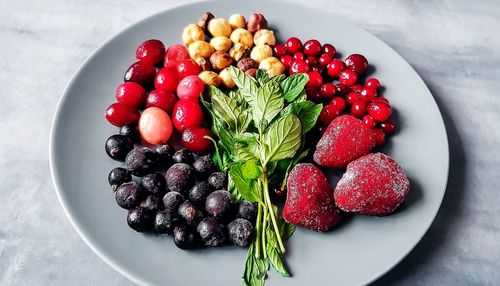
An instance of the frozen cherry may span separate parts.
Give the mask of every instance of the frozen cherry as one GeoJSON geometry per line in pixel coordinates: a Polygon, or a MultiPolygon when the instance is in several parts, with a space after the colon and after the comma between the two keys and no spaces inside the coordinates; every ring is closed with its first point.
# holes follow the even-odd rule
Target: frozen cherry
{"type": "Polygon", "coordinates": [[[117,167],[112,170],[111,171],[108,175],[108,183],[110,184],[112,192],[115,192],[117,189],[119,187],[123,184],[131,181],[132,180],[132,176],[130,172],[126,169],[121,167],[117,167]]]}
{"type": "Polygon", "coordinates": [[[127,137],[134,143],[139,143],[141,139],[140,136],[139,132],[137,128],[137,124],[128,124],[123,126],[122,126],[119,131],[120,135],[123,135],[127,137]]]}
{"type": "Polygon", "coordinates": [[[382,145],[385,141],[385,134],[382,130],[377,128],[377,129],[372,130],[374,131],[374,135],[375,141],[376,146],[378,146],[382,145]]]}
{"type": "Polygon", "coordinates": [[[200,68],[199,66],[194,60],[190,59],[186,59],[178,64],[176,68],[177,68],[177,74],[179,79],[181,80],[188,76],[195,75],[197,76],[200,72],[200,68]]]}
{"type": "Polygon", "coordinates": [[[349,92],[349,87],[345,86],[344,84],[338,83],[336,84],[335,85],[336,93],[338,96],[342,96],[348,94],[349,92]]]}
{"type": "Polygon", "coordinates": [[[376,89],[370,88],[363,87],[359,92],[359,97],[366,101],[370,101],[376,98],[377,94],[376,89]]]}
{"type": "Polygon", "coordinates": [[[368,127],[373,129],[374,127],[375,129],[376,124],[375,120],[369,115],[368,114],[364,116],[363,116],[362,120],[364,124],[368,126],[368,127]]]}
{"type": "Polygon", "coordinates": [[[159,195],[165,193],[166,189],[166,180],[163,174],[157,172],[155,173],[149,174],[143,177],[141,181],[141,185],[144,190],[147,191],[152,194],[159,195]]]}
{"type": "Polygon", "coordinates": [[[392,114],[392,110],[391,106],[387,103],[380,101],[376,101],[371,103],[368,105],[368,113],[378,122],[383,122],[387,120],[390,116],[392,114]]]}
{"type": "Polygon", "coordinates": [[[303,46],[304,53],[308,56],[317,56],[321,51],[322,47],[319,41],[314,39],[310,40],[308,40],[308,41],[304,43],[304,48],[303,46]]]}
{"type": "Polygon", "coordinates": [[[155,39],[151,39],[144,42],[137,48],[136,53],[136,57],[138,60],[148,62],[153,65],[156,65],[162,61],[165,54],[165,47],[163,43],[159,40],[155,39]]]}
{"type": "Polygon", "coordinates": [[[331,100],[330,104],[335,106],[336,108],[340,113],[344,111],[346,107],[346,101],[341,97],[336,97],[331,100]]]}
{"type": "Polygon", "coordinates": [[[275,57],[279,58],[285,55],[286,54],[286,50],[284,45],[280,44],[276,44],[273,49],[274,55],[275,57]]]}
{"type": "Polygon", "coordinates": [[[172,159],[174,162],[179,163],[184,163],[190,165],[193,163],[194,159],[194,155],[191,151],[186,148],[181,148],[173,154],[172,159]]]}
{"type": "Polygon", "coordinates": [[[380,87],[380,83],[378,79],[376,78],[370,78],[366,80],[364,86],[367,88],[372,88],[376,90],[380,87]]]}
{"type": "Polygon", "coordinates": [[[204,154],[204,153],[208,153],[212,151],[214,146],[211,140],[205,138],[206,136],[213,137],[213,135],[211,131],[205,128],[201,127],[195,127],[191,128],[188,128],[183,131],[182,136],[182,145],[189,150],[193,152],[204,154]]]}
{"type": "Polygon", "coordinates": [[[179,82],[178,76],[176,70],[172,68],[163,68],[158,71],[154,80],[154,85],[157,90],[162,90],[166,91],[173,92],[175,91],[179,82]]]}
{"type": "Polygon", "coordinates": [[[358,54],[351,54],[346,58],[345,62],[347,67],[351,70],[360,75],[361,74],[365,73],[368,67],[368,62],[366,58],[362,55],[358,54]]]}
{"type": "Polygon", "coordinates": [[[301,41],[298,38],[294,37],[290,37],[285,43],[285,48],[287,53],[291,55],[302,50],[302,45],[301,41]]]}
{"type": "Polygon", "coordinates": [[[328,100],[332,99],[335,95],[336,92],[335,87],[333,83],[326,83],[321,86],[319,93],[323,99],[328,100]]]}
{"type": "Polygon", "coordinates": [[[307,99],[316,103],[320,103],[322,102],[322,98],[320,94],[318,89],[309,87],[306,87],[305,89],[307,97],[307,99]]]}
{"type": "Polygon", "coordinates": [[[351,107],[351,111],[352,115],[358,118],[361,118],[366,114],[367,110],[367,105],[365,101],[359,100],[355,102],[354,102],[351,107]]]}
{"type": "Polygon", "coordinates": [[[332,61],[327,64],[327,72],[330,77],[338,77],[341,72],[345,69],[345,65],[344,62],[338,59],[333,59],[332,61]]]}
{"type": "Polygon", "coordinates": [[[120,161],[124,161],[127,155],[134,147],[132,141],[127,137],[123,135],[116,134],[109,137],[106,141],[105,146],[105,150],[109,157],[115,160],[120,161]]]}
{"type": "Polygon", "coordinates": [[[319,121],[325,125],[327,125],[331,122],[340,114],[338,110],[334,105],[330,104],[329,104],[325,106],[324,106],[319,116],[319,121]]]}
{"type": "Polygon", "coordinates": [[[346,102],[350,105],[353,105],[355,102],[360,100],[359,95],[356,93],[352,92],[348,94],[347,94],[346,98],[346,102]]]}
{"type": "Polygon", "coordinates": [[[309,70],[309,66],[305,61],[295,59],[290,65],[290,69],[289,71],[291,75],[299,73],[307,73],[309,70]]]}
{"type": "Polygon", "coordinates": [[[159,108],[155,107],[149,107],[142,112],[141,117],[139,123],[139,130],[142,138],[147,142],[151,144],[158,144],[167,142],[172,134],[172,123],[167,113],[163,110],[159,108]]]}
{"type": "Polygon", "coordinates": [[[156,74],[156,70],[154,66],[148,62],[139,61],[132,64],[127,70],[124,76],[124,82],[135,82],[146,88],[152,86],[156,74]]]}
{"type": "Polygon", "coordinates": [[[357,73],[351,70],[347,70],[347,69],[340,72],[339,77],[339,82],[347,86],[351,86],[355,84],[357,80],[357,73]]]}
{"type": "Polygon", "coordinates": [[[291,67],[290,66],[292,62],[295,59],[290,55],[283,55],[280,59],[280,60],[287,69],[291,67]]]}
{"type": "Polygon", "coordinates": [[[293,58],[296,60],[303,60],[303,61],[305,60],[305,56],[304,53],[300,52],[296,52],[295,54],[294,52],[293,58]]]}
{"type": "Polygon", "coordinates": [[[205,85],[203,81],[196,75],[189,75],[181,80],[178,85],[177,88],[177,96],[181,99],[188,99],[197,100],[200,96],[204,89],[205,85]]]}
{"type": "Polygon", "coordinates": [[[146,97],[146,93],[143,87],[137,83],[133,82],[127,82],[119,85],[117,88],[115,93],[117,101],[120,103],[136,108],[143,105],[146,97]]]}
{"type": "Polygon", "coordinates": [[[329,55],[327,54],[323,54],[318,58],[318,62],[320,66],[325,67],[334,59],[329,55]]]}
{"type": "Polygon", "coordinates": [[[140,187],[137,183],[133,182],[123,183],[115,192],[115,197],[117,204],[121,207],[125,209],[132,209],[138,206],[146,194],[140,187]]]}
{"type": "Polygon", "coordinates": [[[146,107],[156,107],[161,109],[165,111],[169,114],[171,114],[173,110],[174,106],[176,102],[176,98],[174,94],[172,92],[168,91],[156,90],[150,91],[146,99],[146,107]]]}
{"type": "Polygon", "coordinates": [[[203,112],[198,102],[194,100],[183,100],[181,99],[175,104],[173,112],[172,117],[173,124],[178,131],[181,132],[187,128],[196,127],[201,127],[203,120],[203,112]]]}
{"type": "Polygon", "coordinates": [[[142,208],[135,208],[137,209],[130,210],[127,217],[127,221],[129,226],[133,229],[138,232],[144,232],[150,229],[153,225],[153,218],[152,213],[142,208]]]}
{"type": "Polygon", "coordinates": [[[177,64],[187,59],[189,59],[189,53],[187,47],[181,44],[174,44],[167,48],[165,55],[164,64],[164,66],[168,66],[170,64],[177,64]]]}
{"type": "Polygon", "coordinates": [[[312,71],[307,73],[309,77],[309,81],[307,82],[306,87],[318,88],[319,89],[321,87],[323,82],[323,78],[319,72],[312,71]]]}
{"type": "Polygon", "coordinates": [[[322,53],[325,54],[326,54],[333,58],[335,56],[336,52],[336,50],[334,46],[330,44],[324,44],[322,48],[322,53]]]}
{"type": "Polygon", "coordinates": [[[380,126],[384,133],[388,135],[394,133],[396,127],[393,121],[387,120],[389,121],[383,122],[380,125],[380,126]]]}
{"type": "Polygon", "coordinates": [[[307,64],[309,64],[312,68],[312,66],[316,65],[317,61],[315,57],[311,56],[308,56],[305,60],[307,64]]]}
{"type": "Polygon", "coordinates": [[[129,106],[119,103],[113,103],[107,108],[105,112],[105,116],[109,123],[116,126],[121,127],[127,124],[134,123],[138,121],[140,116],[139,112],[135,109],[129,106]]]}

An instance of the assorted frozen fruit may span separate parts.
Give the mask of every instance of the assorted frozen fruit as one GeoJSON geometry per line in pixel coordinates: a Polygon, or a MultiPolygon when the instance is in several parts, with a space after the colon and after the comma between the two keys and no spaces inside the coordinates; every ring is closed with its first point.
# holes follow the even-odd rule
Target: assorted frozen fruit
{"type": "Polygon", "coordinates": [[[175,245],[181,249],[217,246],[230,243],[242,247],[249,247],[243,278],[244,285],[263,285],[270,265],[282,276],[290,276],[282,260],[285,250],[284,243],[294,233],[295,225],[320,232],[329,231],[339,224],[344,213],[384,216],[394,212],[407,196],[411,185],[401,166],[392,157],[375,152],[397,128],[391,119],[392,107],[382,94],[381,83],[377,78],[369,77],[370,66],[366,57],[360,54],[352,54],[341,60],[334,45],[312,39],[305,41],[293,36],[280,44],[264,15],[256,13],[246,19],[242,14],[235,14],[224,20],[206,11],[199,20],[180,31],[182,42],[166,46],[161,40],[149,39],[136,48],[135,61],[125,70],[124,82],[115,89],[115,101],[105,110],[105,119],[120,130],[105,141],[105,151],[110,158],[124,164],[108,173],[108,181],[118,206],[127,210],[127,224],[135,231],[171,236],[175,245]],[[345,171],[336,186],[332,186],[323,172],[327,167],[345,171]]]}

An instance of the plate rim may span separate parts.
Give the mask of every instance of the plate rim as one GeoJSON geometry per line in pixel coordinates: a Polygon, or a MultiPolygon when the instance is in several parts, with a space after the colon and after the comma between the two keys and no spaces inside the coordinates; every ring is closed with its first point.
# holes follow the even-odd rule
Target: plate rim
{"type": "MultiPolygon", "coordinates": [[[[104,46],[111,42],[134,27],[142,24],[150,19],[158,16],[168,11],[182,10],[187,7],[196,6],[207,1],[198,0],[197,1],[185,4],[177,5],[146,16],[138,21],[132,23],[116,33],[105,41],[96,47],[78,67],[71,76],[62,93],[58,101],[55,112],[52,118],[49,140],[49,165],[51,178],[57,198],[72,226],[80,237],[91,250],[101,259],[113,269],[134,283],[141,285],[150,285],[145,280],[131,273],[113,261],[114,259],[110,257],[90,240],[87,234],[81,229],[79,224],[75,222],[71,211],[68,206],[65,198],[62,197],[63,189],[60,183],[59,176],[55,170],[55,160],[54,155],[56,152],[54,144],[57,124],[60,120],[63,104],[67,100],[70,88],[81,74],[87,65],[94,59],[104,46]]],[[[434,96],[423,79],[409,62],[394,49],[381,39],[368,31],[347,19],[330,11],[321,11],[319,8],[305,5],[301,2],[290,2],[282,0],[266,0],[267,3],[271,2],[283,4],[289,4],[311,10],[315,10],[331,14],[339,20],[344,22],[370,36],[387,48],[397,57],[404,61],[410,68],[411,72],[415,74],[431,96],[441,119],[439,122],[444,132],[445,145],[444,160],[446,161],[445,180],[442,187],[444,190],[439,198],[439,202],[432,215],[432,220],[426,225],[425,230],[411,246],[408,251],[384,271],[364,281],[363,286],[376,281],[399,265],[416,247],[427,233],[434,222],[442,204],[447,188],[449,180],[450,158],[449,138],[442,112],[434,96]]]]}

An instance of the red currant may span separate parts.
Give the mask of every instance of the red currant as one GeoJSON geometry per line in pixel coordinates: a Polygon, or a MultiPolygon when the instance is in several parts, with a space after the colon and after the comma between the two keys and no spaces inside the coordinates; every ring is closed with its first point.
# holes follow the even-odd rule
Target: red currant
{"type": "Polygon", "coordinates": [[[173,124],[178,131],[181,132],[187,128],[196,127],[201,127],[203,120],[203,112],[197,101],[191,100],[182,99],[177,102],[174,107],[173,114],[172,118],[173,124]]]}
{"type": "Polygon", "coordinates": [[[196,75],[191,75],[186,77],[180,81],[177,87],[177,96],[181,99],[190,99],[197,100],[202,92],[203,92],[205,85],[203,81],[196,75]]]}
{"type": "Polygon", "coordinates": [[[322,48],[322,52],[323,54],[327,54],[331,57],[333,58],[335,56],[336,52],[336,50],[334,46],[330,44],[324,44],[322,48]]]}
{"type": "Polygon", "coordinates": [[[359,93],[362,88],[362,85],[358,84],[355,84],[350,87],[351,92],[354,92],[359,93]]]}
{"type": "Polygon", "coordinates": [[[311,66],[315,65],[317,61],[315,57],[311,56],[308,56],[305,61],[311,66]]]}
{"type": "Polygon", "coordinates": [[[293,58],[291,55],[285,55],[281,57],[280,60],[287,69],[291,68],[290,67],[290,65],[294,59],[293,58]]]}
{"type": "Polygon", "coordinates": [[[138,61],[131,65],[127,70],[124,76],[124,82],[135,82],[139,84],[144,87],[150,87],[153,83],[156,74],[156,70],[154,66],[148,62],[142,61],[138,61]]]}
{"type": "Polygon", "coordinates": [[[304,43],[304,53],[308,56],[317,56],[321,51],[322,47],[319,41],[314,39],[310,40],[308,40],[308,41],[304,43]]]}
{"type": "Polygon", "coordinates": [[[375,120],[369,115],[368,114],[366,115],[362,118],[363,123],[365,123],[368,127],[372,129],[375,128],[376,124],[375,120]]]}
{"type": "Polygon", "coordinates": [[[167,113],[163,110],[159,108],[155,107],[149,107],[144,110],[141,115],[139,122],[139,130],[142,138],[147,142],[151,144],[158,144],[167,142],[172,134],[172,123],[170,118],[167,113]]]}
{"type": "Polygon", "coordinates": [[[137,48],[136,53],[136,57],[138,60],[147,62],[153,65],[156,65],[162,61],[165,55],[165,47],[163,43],[159,40],[155,39],[151,39],[144,42],[137,48]]]}
{"type": "Polygon", "coordinates": [[[188,128],[183,131],[182,136],[181,142],[184,147],[193,152],[200,153],[210,153],[213,149],[213,143],[209,140],[204,137],[207,136],[214,137],[211,131],[205,128],[201,127],[194,127],[192,128],[188,128]]]}
{"type": "Polygon", "coordinates": [[[376,90],[380,87],[380,83],[378,79],[376,78],[370,78],[366,80],[364,86],[368,88],[371,88],[376,90]]]}
{"type": "Polygon", "coordinates": [[[358,118],[360,118],[364,116],[366,114],[367,110],[367,106],[366,102],[359,100],[355,102],[354,102],[351,107],[351,111],[352,115],[358,118]]]}
{"type": "Polygon", "coordinates": [[[384,102],[388,104],[390,104],[388,100],[386,99],[388,98],[382,97],[377,97],[373,99],[372,98],[372,102],[384,102]]]}
{"type": "Polygon", "coordinates": [[[306,87],[305,90],[307,95],[307,99],[316,103],[320,103],[322,102],[322,98],[320,95],[318,90],[314,88],[308,87],[306,87]]]}
{"type": "Polygon", "coordinates": [[[355,84],[357,80],[357,75],[354,71],[350,70],[343,70],[339,75],[339,82],[347,86],[351,86],[355,84]]]}
{"type": "Polygon", "coordinates": [[[396,127],[394,123],[390,120],[381,123],[380,126],[384,132],[384,133],[388,135],[394,133],[396,127]]]}
{"type": "Polygon", "coordinates": [[[279,58],[285,55],[286,54],[286,50],[284,45],[280,44],[276,44],[273,49],[275,58],[276,57],[279,58]]]}
{"type": "Polygon", "coordinates": [[[290,69],[289,71],[291,75],[299,73],[307,73],[309,70],[309,66],[305,61],[301,60],[294,60],[290,65],[290,69]]]}
{"type": "Polygon", "coordinates": [[[368,88],[364,87],[359,91],[360,97],[366,100],[366,101],[370,101],[376,98],[377,94],[376,90],[372,88],[368,88]]]}
{"type": "Polygon", "coordinates": [[[200,72],[200,68],[198,64],[193,60],[192,59],[188,59],[181,62],[176,66],[178,78],[181,80],[186,77],[191,75],[195,75],[197,76],[200,72]]]}
{"type": "Polygon", "coordinates": [[[319,92],[322,98],[326,100],[328,100],[332,99],[335,95],[336,92],[335,87],[333,84],[334,83],[326,83],[322,85],[319,92]]]}
{"type": "Polygon", "coordinates": [[[321,74],[324,72],[324,68],[317,64],[311,66],[311,71],[313,71],[317,72],[321,74]]]}
{"type": "Polygon", "coordinates": [[[331,105],[335,106],[339,112],[340,113],[344,111],[346,107],[346,102],[343,98],[339,97],[335,97],[331,100],[330,105],[331,105]]]}
{"type": "Polygon", "coordinates": [[[347,93],[346,100],[349,105],[353,105],[354,103],[355,102],[360,100],[359,97],[360,96],[356,93],[352,92],[348,94],[347,93]]]}
{"type": "Polygon", "coordinates": [[[169,114],[172,114],[173,109],[176,102],[176,98],[174,94],[171,92],[159,90],[154,90],[150,92],[149,93],[146,100],[146,107],[157,107],[165,111],[169,114]]]}
{"type": "Polygon", "coordinates": [[[115,95],[118,102],[132,107],[137,108],[143,105],[146,97],[146,93],[144,88],[140,85],[134,82],[127,82],[119,85],[116,90],[115,95]]]}
{"type": "Polygon", "coordinates": [[[345,69],[345,65],[344,62],[338,59],[333,59],[327,66],[327,72],[330,77],[338,77],[341,72],[345,69]]]}
{"type": "Polygon", "coordinates": [[[172,68],[163,68],[158,71],[158,72],[155,78],[154,83],[156,89],[159,90],[169,91],[171,92],[175,91],[179,82],[178,76],[176,70],[172,68]]]}
{"type": "Polygon", "coordinates": [[[306,87],[319,88],[320,88],[323,82],[323,79],[320,73],[318,72],[313,71],[307,73],[309,77],[309,81],[307,82],[306,87]]]}
{"type": "Polygon", "coordinates": [[[293,56],[295,60],[300,60],[304,61],[305,60],[305,56],[304,53],[300,52],[295,52],[293,56]]]}
{"type": "Polygon", "coordinates": [[[331,104],[327,104],[329,105],[324,106],[319,116],[319,121],[325,125],[327,125],[331,123],[340,113],[337,108],[337,107],[331,104]]]}
{"type": "Polygon", "coordinates": [[[330,55],[326,54],[322,54],[318,59],[319,64],[324,67],[325,67],[331,62],[333,58],[330,55]]]}
{"type": "Polygon", "coordinates": [[[338,84],[335,84],[336,94],[340,96],[341,96],[345,95],[349,93],[349,87],[348,87],[345,85],[340,83],[336,83],[338,84]]]}
{"type": "Polygon", "coordinates": [[[128,124],[137,122],[140,116],[139,112],[135,109],[129,106],[119,103],[113,103],[107,108],[105,112],[105,116],[109,123],[116,126],[121,127],[128,124]]]}
{"type": "Polygon", "coordinates": [[[375,129],[373,130],[374,134],[375,142],[376,146],[380,146],[380,145],[384,144],[385,140],[385,136],[384,132],[380,129],[375,129]]]}
{"type": "Polygon", "coordinates": [[[190,58],[188,50],[184,45],[180,44],[176,44],[172,45],[166,50],[164,62],[164,66],[167,67],[169,63],[173,63],[175,64],[183,61],[190,58]]]}
{"type": "Polygon", "coordinates": [[[379,122],[383,122],[387,120],[390,116],[392,114],[392,110],[391,106],[387,103],[380,101],[377,101],[370,103],[368,107],[368,112],[375,120],[379,122]]]}
{"type": "Polygon", "coordinates": [[[287,53],[291,55],[302,50],[302,44],[301,42],[298,38],[294,37],[290,37],[285,43],[285,48],[287,53]]]}
{"type": "Polygon", "coordinates": [[[365,73],[368,67],[368,62],[366,58],[362,55],[358,54],[352,54],[347,57],[345,61],[347,67],[351,70],[358,74],[362,74],[365,73]]]}

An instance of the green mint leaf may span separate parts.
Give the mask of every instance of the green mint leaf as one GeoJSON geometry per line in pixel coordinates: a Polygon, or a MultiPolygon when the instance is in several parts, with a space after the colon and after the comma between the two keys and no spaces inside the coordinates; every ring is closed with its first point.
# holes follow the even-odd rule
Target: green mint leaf
{"type": "Polygon", "coordinates": [[[242,165],[238,164],[233,164],[230,168],[229,175],[234,183],[238,191],[242,198],[251,202],[259,202],[261,201],[259,189],[260,187],[256,180],[249,179],[245,178],[242,172],[242,165]]]}
{"type": "Polygon", "coordinates": [[[227,96],[221,91],[217,88],[213,86],[209,86],[209,89],[212,102],[213,111],[216,116],[224,121],[228,126],[231,131],[235,132],[239,132],[240,128],[240,124],[243,121],[238,119],[241,115],[242,111],[237,104],[236,100],[233,99],[227,96]]]}
{"type": "Polygon", "coordinates": [[[304,90],[304,88],[309,79],[308,75],[303,73],[299,73],[301,74],[296,74],[289,77],[282,81],[280,85],[283,92],[283,95],[286,102],[292,102],[301,95],[301,94],[304,90]]]}
{"type": "Polygon", "coordinates": [[[235,141],[235,142],[240,143],[248,144],[251,143],[257,143],[258,135],[254,133],[246,132],[242,132],[244,133],[235,134],[233,137],[235,141]]]}
{"type": "Polygon", "coordinates": [[[238,133],[245,132],[248,128],[250,124],[252,121],[252,117],[249,111],[247,110],[242,110],[237,119],[237,125],[238,127],[236,131],[238,133]]]}
{"type": "Polygon", "coordinates": [[[212,103],[210,103],[204,100],[203,97],[200,97],[202,103],[209,112],[210,116],[212,120],[212,130],[214,134],[218,136],[220,129],[222,129],[224,125],[224,121],[218,116],[214,113],[213,107],[212,103]]]}
{"type": "Polygon", "coordinates": [[[255,179],[259,178],[262,174],[262,171],[256,160],[249,160],[242,165],[241,170],[243,177],[247,179],[255,179]]]}
{"type": "Polygon", "coordinates": [[[270,79],[269,77],[263,70],[259,69],[256,72],[256,73],[255,77],[257,81],[260,85],[261,86],[268,82],[270,79]]]}
{"type": "Polygon", "coordinates": [[[228,176],[228,182],[227,189],[230,194],[234,197],[236,201],[240,201],[242,197],[237,188],[234,182],[231,177],[232,176],[228,176]]]}
{"type": "Polygon", "coordinates": [[[235,148],[235,146],[232,134],[226,129],[221,129],[219,133],[220,142],[223,146],[227,152],[231,153],[235,148]]]}
{"type": "Polygon", "coordinates": [[[265,84],[265,85],[258,89],[256,100],[252,106],[252,111],[254,123],[259,129],[259,130],[263,131],[266,127],[282,109],[284,105],[284,101],[278,84],[275,82],[269,82],[265,84]]]}
{"type": "Polygon", "coordinates": [[[270,126],[265,136],[265,149],[264,147],[265,163],[293,157],[300,146],[301,140],[301,124],[299,119],[294,115],[290,114],[280,118],[270,126]]]}
{"type": "Polygon", "coordinates": [[[239,89],[241,95],[251,107],[257,95],[258,87],[257,81],[254,78],[249,76],[239,69],[233,66],[229,66],[229,70],[232,78],[234,82],[239,89]]]}
{"type": "Polygon", "coordinates": [[[283,74],[281,75],[277,75],[271,78],[270,80],[271,82],[275,82],[279,84],[287,77],[283,74]]]}
{"type": "Polygon", "coordinates": [[[296,226],[293,224],[284,222],[281,224],[280,225],[280,232],[281,236],[284,241],[288,240],[294,233],[296,229],[296,226]]]}
{"type": "Polygon", "coordinates": [[[215,151],[212,157],[213,160],[215,165],[217,166],[219,170],[225,170],[226,167],[224,162],[223,161],[221,153],[222,150],[220,150],[217,143],[212,137],[208,136],[204,136],[204,138],[209,140],[213,142],[215,151]]]}
{"type": "Polygon", "coordinates": [[[296,102],[292,103],[284,109],[281,113],[283,115],[291,114],[296,115],[299,119],[301,123],[302,129],[303,134],[307,132],[313,128],[316,124],[316,122],[323,108],[322,104],[316,104],[310,101],[303,101],[305,102],[296,103],[296,102]]]}
{"type": "Polygon", "coordinates": [[[273,267],[281,276],[286,277],[290,277],[290,275],[286,269],[276,248],[272,247],[273,248],[268,248],[268,256],[269,260],[273,267]]]}

